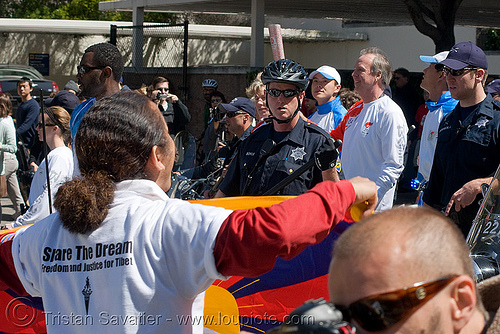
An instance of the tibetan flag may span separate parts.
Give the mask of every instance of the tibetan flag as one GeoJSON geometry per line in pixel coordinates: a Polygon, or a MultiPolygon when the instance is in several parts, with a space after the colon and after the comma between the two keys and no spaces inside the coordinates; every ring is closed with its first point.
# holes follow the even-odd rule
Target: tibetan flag
{"type": "MultiPolygon", "coordinates": [[[[206,291],[205,300],[204,325],[215,332],[224,334],[237,333],[241,330],[256,333],[263,333],[269,329],[280,325],[289,313],[307,300],[320,298],[329,299],[327,280],[333,245],[338,236],[351,225],[352,220],[339,222],[323,241],[318,244],[306,247],[299,255],[289,260],[278,258],[274,267],[271,271],[258,277],[248,278],[234,276],[225,281],[218,280],[206,291]]],[[[233,197],[209,200],[191,201],[201,204],[221,206],[231,210],[270,206],[294,196],[264,196],[262,197],[233,197]]]]}
{"type": "MultiPolygon", "coordinates": [[[[29,295],[21,296],[9,289],[5,291],[0,291],[0,308],[3,312],[0,311],[0,333],[47,333],[41,298],[30,297],[29,295]]],[[[16,230],[27,226],[23,226],[15,229],[5,230],[0,230],[0,243],[6,242],[12,239],[16,230]]]]}

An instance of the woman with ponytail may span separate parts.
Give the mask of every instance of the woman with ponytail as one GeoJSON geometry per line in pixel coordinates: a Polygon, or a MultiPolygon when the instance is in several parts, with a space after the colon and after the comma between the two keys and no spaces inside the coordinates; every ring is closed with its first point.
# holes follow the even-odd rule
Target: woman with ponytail
{"type": "Polygon", "coordinates": [[[60,185],[72,178],[73,168],[73,159],[70,147],[70,115],[63,107],[53,106],[44,110],[43,114],[40,114],[37,129],[39,140],[43,142],[43,124],[45,125],[45,141],[50,150],[46,157],[41,163],[36,171],[31,184],[28,202],[30,207],[27,212],[17,218],[11,227],[16,227],[29,224],[33,224],[48,216],[50,213],[55,211],[54,207],[50,205],[47,181],[47,161],[49,171],[51,203],[53,203],[55,195],[60,185]],[[42,117],[46,118],[42,124],[42,117]]]}
{"type": "Polygon", "coordinates": [[[376,205],[376,187],[372,181],[356,179],[350,181],[324,182],[305,194],[271,207],[232,211],[169,198],[164,192],[169,189],[175,154],[175,149],[166,124],[156,105],[146,97],[133,92],[121,92],[100,100],[85,114],[75,137],[75,150],[82,176],[60,186],[54,205],[59,212],[28,228],[19,230],[12,240],[0,244],[0,282],[0,290],[10,288],[20,294],[25,291],[32,295],[42,297],[48,333],[69,331],[65,319],[76,324],[69,329],[73,333],[202,333],[203,293],[215,279],[226,279],[229,275],[257,276],[272,269],[277,256],[289,258],[299,253],[305,246],[321,241],[335,224],[342,219],[347,208],[355,202],[369,201],[368,212],[376,205]]]}

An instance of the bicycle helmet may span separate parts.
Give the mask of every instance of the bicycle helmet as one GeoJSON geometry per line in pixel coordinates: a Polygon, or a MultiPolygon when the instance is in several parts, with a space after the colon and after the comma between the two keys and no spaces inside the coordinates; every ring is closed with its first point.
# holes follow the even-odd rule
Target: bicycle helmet
{"type": "Polygon", "coordinates": [[[279,60],[270,62],[264,69],[263,73],[261,77],[262,82],[266,85],[271,82],[279,82],[292,84],[296,86],[301,90],[305,90],[308,84],[308,74],[303,67],[303,66],[297,63],[292,60],[286,59],[279,59],[279,60]]]}
{"type": "Polygon", "coordinates": [[[216,80],[212,79],[205,79],[202,83],[202,87],[210,87],[216,89],[218,88],[218,84],[216,80]]]}
{"type": "MultiPolygon", "coordinates": [[[[261,79],[268,89],[269,82],[277,82],[295,85],[300,91],[304,91],[307,87],[309,82],[308,78],[308,74],[303,67],[303,66],[289,59],[279,59],[279,60],[270,62],[264,69],[261,79]]],[[[268,99],[266,99],[266,104],[271,114],[270,120],[271,119],[275,120],[278,124],[290,123],[295,117],[301,108],[301,101],[298,94],[297,96],[298,104],[296,111],[291,116],[284,120],[276,118],[272,113],[268,99]]]]}

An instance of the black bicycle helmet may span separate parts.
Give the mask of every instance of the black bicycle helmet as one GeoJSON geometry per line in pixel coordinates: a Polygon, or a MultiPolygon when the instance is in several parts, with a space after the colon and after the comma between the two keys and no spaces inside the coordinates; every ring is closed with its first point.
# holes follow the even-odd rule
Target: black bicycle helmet
{"type": "Polygon", "coordinates": [[[292,60],[286,59],[279,59],[279,60],[270,62],[264,69],[263,73],[261,77],[263,84],[267,84],[271,82],[279,82],[292,84],[296,86],[301,90],[305,90],[309,82],[308,78],[308,74],[303,67],[303,66],[297,63],[292,60]]]}

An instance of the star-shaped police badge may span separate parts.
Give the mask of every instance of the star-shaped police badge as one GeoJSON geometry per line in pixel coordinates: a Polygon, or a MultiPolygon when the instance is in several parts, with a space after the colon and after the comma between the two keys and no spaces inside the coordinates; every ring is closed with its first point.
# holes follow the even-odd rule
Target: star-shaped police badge
{"type": "Polygon", "coordinates": [[[304,147],[298,147],[294,149],[293,149],[290,155],[291,157],[295,159],[295,161],[299,160],[303,160],[303,158],[306,154],[304,147]]]}
{"type": "Polygon", "coordinates": [[[481,127],[485,127],[488,122],[488,120],[485,116],[481,116],[477,121],[475,125],[476,125],[480,128],[481,127]]]}

